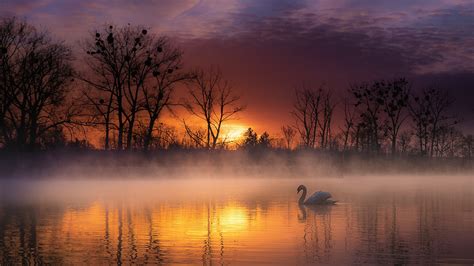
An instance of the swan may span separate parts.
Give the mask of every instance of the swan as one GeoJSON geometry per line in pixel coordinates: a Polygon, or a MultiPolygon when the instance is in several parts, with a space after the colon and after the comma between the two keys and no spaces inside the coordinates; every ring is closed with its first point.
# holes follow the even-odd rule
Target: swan
{"type": "Polygon", "coordinates": [[[305,200],[306,195],[307,193],[307,189],[304,185],[300,185],[297,189],[297,193],[298,193],[302,190],[304,191],[303,192],[298,202],[299,204],[310,205],[332,205],[336,203],[337,201],[330,199],[333,196],[328,192],[318,191],[316,192],[307,199],[305,200]]]}

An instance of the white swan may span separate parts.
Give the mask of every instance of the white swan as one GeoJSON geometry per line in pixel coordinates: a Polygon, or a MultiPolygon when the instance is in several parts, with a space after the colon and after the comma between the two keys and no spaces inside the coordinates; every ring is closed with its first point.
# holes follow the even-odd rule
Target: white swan
{"type": "Polygon", "coordinates": [[[304,185],[300,185],[297,189],[297,193],[298,193],[302,190],[304,191],[303,192],[298,202],[299,204],[310,205],[332,205],[336,203],[337,201],[330,199],[333,196],[328,192],[318,191],[316,192],[307,199],[305,200],[306,195],[307,193],[307,189],[304,185]]]}

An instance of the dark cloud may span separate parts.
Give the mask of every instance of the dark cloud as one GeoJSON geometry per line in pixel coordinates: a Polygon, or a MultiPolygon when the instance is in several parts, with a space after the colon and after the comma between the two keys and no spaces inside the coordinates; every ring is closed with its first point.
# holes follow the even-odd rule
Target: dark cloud
{"type": "MultiPolygon", "coordinates": [[[[473,55],[471,46],[473,34],[460,29],[427,27],[395,27],[387,29],[377,25],[377,21],[388,21],[390,18],[360,18],[352,23],[344,19],[334,18],[314,24],[316,14],[308,14],[296,18],[288,17],[269,17],[264,19],[252,16],[240,17],[241,30],[236,34],[221,35],[215,38],[194,39],[189,42],[184,41],[189,64],[199,65],[204,63],[219,64],[224,68],[227,76],[241,88],[249,104],[249,116],[256,120],[255,124],[271,120],[274,130],[283,119],[289,122],[293,88],[305,82],[318,86],[323,83],[342,94],[348,87],[349,83],[379,78],[389,78],[403,76],[411,78],[417,88],[428,85],[427,80],[452,90],[455,96],[464,93],[470,97],[469,89],[474,89],[472,79],[468,78],[472,73],[473,61],[468,58],[473,55]],[[462,73],[462,79],[456,81],[457,73],[462,73]]],[[[469,110],[470,101],[460,100],[457,106],[458,112],[470,115],[469,110]]],[[[438,11],[432,15],[454,16],[456,11],[438,11]]]]}

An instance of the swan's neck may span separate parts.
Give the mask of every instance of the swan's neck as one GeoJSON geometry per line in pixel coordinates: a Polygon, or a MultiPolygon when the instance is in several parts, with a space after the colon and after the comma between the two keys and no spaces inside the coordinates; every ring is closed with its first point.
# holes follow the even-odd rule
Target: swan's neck
{"type": "Polygon", "coordinates": [[[307,193],[307,191],[306,187],[303,187],[303,192],[298,202],[299,204],[303,204],[307,193]]]}

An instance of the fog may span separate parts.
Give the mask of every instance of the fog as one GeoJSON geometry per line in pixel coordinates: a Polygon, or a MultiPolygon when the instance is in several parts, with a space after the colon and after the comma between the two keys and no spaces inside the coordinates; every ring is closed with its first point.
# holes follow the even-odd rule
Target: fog
{"type": "Polygon", "coordinates": [[[117,153],[96,151],[82,152],[51,152],[10,154],[6,153],[0,156],[0,178],[5,179],[40,179],[49,178],[82,179],[86,178],[103,179],[121,179],[164,178],[168,179],[185,178],[286,178],[322,178],[329,177],[340,178],[354,176],[375,176],[380,177],[390,175],[426,176],[441,175],[474,175],[474,161],[467,158],[429,158],[417,156],[394,156],[375,154],[336,153],[312,151],[260,150],[249,152],[242,150],[235,151],[178,150],[152,153],[130,152],[117,153]]]}
{"type": "Polygon", "coordinates": [[[356,194],[406,192],[417,190],[443,190],[447,193],[454,193],[456,189],[465,186],[472,186],[474,178],[472,161],[399,157],[368,157],[320,154],[313,152],[280,152],[250,153],[239,151],[201,151],[197,152],[169,152],[165,154],[118,153],[88,153],[84,154],[54,153],[32,154],[19,158],[12,156],[2,161],[1,187],[2,200],[33,202],[38,200],[51,202],[70,201],[88,201],[96,199],[135,201],[171,201],[239,198],[244,199],[271,198],[271,193],[294,193],[296,199],[296,187],[300,184],[306,184],[310,191],[321,190],[329,190],[337,197],[337,191],[352,191],[356,194]]]}
{"type": "Polygon", "coordinates": [[[420,191],[436,191],[445,195],[455,194],[461,189],[471,188],[471,192],[474,192],[474,178],[470,175],[446,176],[442,175],[436,176],[386,175],[388,176],[353,176],[342,178],[327,178],[323,177],[307,178],[275,178],[267,177],[258,179],[227,176],[223,179],[198,177],[177,179],[143,179],[139,178],[131,180],[122,178],[112,180],[83,178],[77,177],[71,181],[66,178],[34,180],[0,180],[2,199],[27,203],[37,202],[84,201],[100,199],[106,200],[147,201],[158,201],[177,202],[190,200],[199,201],[211,198],[216,200],[245,199],[271,198],[273,193],[282,193],[293,194],[296,200],[296,189],[299,184],[306,184],[311,191],[322,190],[330,190],[336,198],[338,191],[351,191],[357,194],[370,194],[403,193],[408,194],[420,191]]]}
{"type": "Polygon", "coordinates": [[[127,202],[171,202],[215,200],[222,201],[233,199],[245,200],[272,199],[272,193],[282,193],[296,199],[296,188],[301,184],[305,184],[311,193],[317,190],[329,191],[340,201],[337,194],[374,195],[388,193],[411,193],[415,191],[438,191],[437,193],[455,193],[459,188],[472,187],[474,178],[472,161],[464,160],[430,159],[417,157],[384,157],[320,153],[303,151],[291,152],[268,151],[252,153],[241,151],[169,151],[165,153],[146,154],[142,153],[43,153],[4,157],[1,166],[3,170],[0,179],[1,199],[5,202],[24,204],[40,202],[59,204],[78,203],[85,203],[97,200],[127,202]]]}

